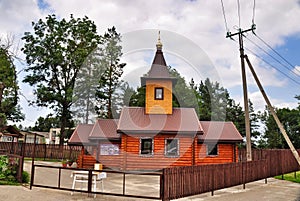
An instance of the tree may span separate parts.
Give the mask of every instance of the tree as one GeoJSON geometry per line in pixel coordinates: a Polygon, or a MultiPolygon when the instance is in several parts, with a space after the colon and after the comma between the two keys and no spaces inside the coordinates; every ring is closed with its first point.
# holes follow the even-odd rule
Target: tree
{"type": "Polygon", "coordinates": [[[124,82],[121,86],[122,97],[123,101],[122,99],[122,105],[125,106],[131,106],[135,103],[132,102],[135,101],[135,98],[132,97],[135,97],[137,93],[136,92],[133,88],[129,86],[128,82],[124,82]]]}
{"type": "Polygon", "coordinates": [[[37,23],[32,23],[34,33],[26,32],[23,37],[24,43],[22,50],[26,56],[26,60],[29,66],[24,70],[30,73],[24,78],[23,82],[35,87],[34,92],[37,99],[31,102],[39,106],[48,106],[56,111],[60,118],[61,124],[61,130],[60,143],[61,145],[66,135],[65,128],[69,126],[71,115],[70,107],[73,103],[72,98],[75,81],[79,71],[87,56],[97,47],[100,42],[100,37],[97,33],[96,26],[88,17],[80,18],[75,19],[71,14],[69,22],[66,19],[58,20],[55,15],[49,15],[44,22],[41,18],[37,23]]]}
{"type": "Polygon", "coordinates": [[[2,43],[0,38],[0,127],[6,124],[6,120],[10,120],[14,122],[18,122],[24,119],[24,115],[21,113],[21,109],[18,103],[19,98],[18,97],[18,90],[19,88],[17,84],[16,68],[13,62],[13,56],[9,50],[12,45],[12,41],[8,37],[7,41],[2,43]]]}
{"type": "Polygon", "coordinates": [[[43,117],[39,117],[35,123],[35,126],[31,128],[32,131],[49,132],[50,128],[56,128],[60,127],[60,119],[56,117],[53,117],[52,114],[48,114],[45,118],[43,117]]]}
{"type": "MultiPolygon", "coordinates": [[[[173,99],[172,101],[173,107],[197,107],[197,101],[195,98],[195,96],[191,87],[187,85],[185,80],[176,69],[175,69],[168,65],[168,69],[171,77],[173,77],[177,79],[175,86],[173,86],[173,99]]],[[[146,90],[145,86],[141,86],[143,87],[138,87],[137,90],[131,97],[129,106],[132,106],[145,107],[145,100],[146,90]]],[[[147,74],[143,75],[147,77],[147,74]]]]}
{"type": "Polygon", "coordinates": [[[82,119],[81,123],[94,123],[94,117],[96,117],[96,113],[95,108],[96,98],[95,93],[96,95],[97,88],[99,81],[99,75],[103,74],[103,69],[101,68],[99,54],[100,56],[99,48],[97,48],[87,57],[80,70],[76,79],[76,83],[75,83],[73,100],[74,102],[72,109],[74,116],[78,119],[82,119]]]}
{"type": "MultiPolygon", "coordinates": [[[[295,148],[300,148],[300,137],[299,133],[300,129],[300,124],[299,111],[298,109],[280,108],[281,109],[276,109],[276,113],[277,115],[284,127],[295,148]]],[[[263,137],[266,139],[268,148],[288,148],[288,146],[277,125],[273,117],[270,113],[268,109],[266,109],[264,115],[265,131],[263,137]]]]}
{"type": "Polygon", "coordinates": [[[168,68],[171,77],[174,77],[178,80],[173,88],[173,107],[182,107],[195,108],[197,112],[197,101],[193,90],[192,87],[187,84],[185,79],[180,74],[178,71],[170,66],[168,68]]]}
{"type": "Polygon", "coordinates": [[[117,32],[115,27],[107,29],[109,31],[104,34],[102,46],[100,48],[100,65],[103,70],[103,72],[100,77],[99,84],[96,93],[96,99],[98,102],[96,106],[96,111],[99,117],[111,119],[118,116],[118,113],[120,109],[121,101],[119,98],[119,93],[118,89],[121,84],[120,78],[123,73],[123,69],[126,64],[124,63],[119,63],[120,59],[122,55],[122,48],[120,44],[121,40],[121,35],[117,32]]]}

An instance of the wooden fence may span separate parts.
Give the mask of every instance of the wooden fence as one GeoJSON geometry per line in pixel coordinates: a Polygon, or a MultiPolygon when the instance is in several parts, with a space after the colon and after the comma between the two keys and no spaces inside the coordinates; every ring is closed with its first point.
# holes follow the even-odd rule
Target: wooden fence
{"type": "MultiPolygon", "coordinates": [[[[54,144],[36,144],[35,151],[35,157],[37,158],[52,159],[62,159],[71,158],[76,159],[80,153],[82,148],[81,146],[72,146],[64,145],[62,146],[54,144]]],[[[0,150],[3,152],[13,154],[21,155],[22,150],[22,146],[24,146],[24,151],[23,149],[24,157],[32,157],[33,155],[34,145],[33,143],[7,142],[0,142],[0,150]]]]}
{"type": "MultiPolygon", "coordinates": [[[[216,190],[234,186],[262,179],[299,170],[299,166],[292,154],[290,150],[254,150],[256,157],[260,156],[260,160],[248,161],[244,161],[237,163],[220,164],[208,165],[190,166],[167,168],[163,170],[163,200],[168,200],[181,198],[183,197],[195,195],[207,192],[213,192],[216,190]]],[[[244,155],[241,152],[241,157],[244,155]]]]}

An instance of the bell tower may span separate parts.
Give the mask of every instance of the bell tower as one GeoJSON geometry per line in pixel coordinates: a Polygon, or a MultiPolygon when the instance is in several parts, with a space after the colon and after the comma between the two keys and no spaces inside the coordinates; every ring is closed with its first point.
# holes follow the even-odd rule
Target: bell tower
{"type": "Polygon", "coordinates": [[[158,41],[156,45],[156,53],[153,60],[150,71],[148,72],[147,76],[141,78],[141,84],[146,87],[145,104],[145,114],[172,114],[173,110],[172,101],[172,88],[176,82],[176,78],[170,76],[166,62],[163,55],[162,48],[162,44],[160,40],[160,33],[159,31],[158,41]]]}

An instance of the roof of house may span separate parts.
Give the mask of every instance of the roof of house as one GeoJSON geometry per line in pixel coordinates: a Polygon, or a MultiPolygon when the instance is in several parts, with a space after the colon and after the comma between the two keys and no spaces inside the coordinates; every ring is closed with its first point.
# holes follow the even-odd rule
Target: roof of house
{"type": "Polygon", "coordinates": [[[243,139],[239,132],[236,128],[234,124],[232,122],[228,122],[208,121],[200,121],[202,127],[204,132],[204,134],[200,136],[198,136],[198,140],[203,141],[201,142],[210,141],[229,142],[241,142],[244,140],[243,139]]]}
{"type": "Polygon", "coordinates": [[[91,139],[111,139],[115,138],[116,139],[120,138],[119,134],[117,132],[118,119],[98,119],[94,125],[92,129],[88,138],[91,139]]]}
{"type": "Polygon", "coordinates": [[[204,121],[198,121],[197,117],[192,108],[174,108],[173,115],[146,115],[144,112],[144,108],[134,107],[124,107],[120,119],[121,120],[113,119],[100,119],[94,124],[79,124],[74,131],[68,143],[72,145],[85,144],[89,144],[94,139],[120,139],[120,135],[116,132],[128,134],[156,134],[160,133],[171,134],[176,134],[180,133],[185,134],[200,134],[197,139],[201,142],[230,142],[228,143],[237,142],[242,142],[243,138],[242,137],[232,122],[204,121]]]}
{"type": "Polygon", "coordinates": [[[89,135],[92,130],[94,125],[92,124],[79,124],[75,129],[72,135],[69,140],[68,144],[82,144],[89,143],[89,138],[88,140],[89,135]]]}
{"type": "Polygon", "coordinates": [[[14,127],[15,126],[7,125],[9,126],[4,126],[1,128],[0,129],[0,134],[3,135],[15,137],[20,138],[18,137],[23,137],[23,133],[22,135],[19,130],[14,127]]]}
{"type": "Polygon", "coordinates": [[[49,137],[49,132],[45,132],[35,131],[21,131],[19,132],[25,136],[28,136],[33,135],[31,136],[37,135],[39,137],[46,137],[44,138],[49,137]]]}
{"type": "Polygon", "coordinates": [[[173,108],[173,115],[155,114],[145,114],[145,108],[141,107],[124,107],[121,113],[117,132],[121,133],[132,134],[136,133],[155,134],[161,133],[170,134],[182,133],[183,134],[202,134],[203,130],[200,124],[194,108],[173,108]]]}

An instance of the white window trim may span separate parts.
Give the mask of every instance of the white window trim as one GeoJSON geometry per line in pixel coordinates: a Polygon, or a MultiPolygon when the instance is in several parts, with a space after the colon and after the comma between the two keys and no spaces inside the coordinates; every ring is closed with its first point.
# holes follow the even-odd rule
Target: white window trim
{"type": "Polygon", "coordinates": [[[180,146],[179,139],[177,138],[165,138],[165,157],[172,158],[176,158],[180,156],[180,146]],[[177,140],[177,155],[168,155],[167,152],[167,140],[177,140]]]}

